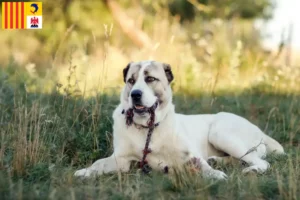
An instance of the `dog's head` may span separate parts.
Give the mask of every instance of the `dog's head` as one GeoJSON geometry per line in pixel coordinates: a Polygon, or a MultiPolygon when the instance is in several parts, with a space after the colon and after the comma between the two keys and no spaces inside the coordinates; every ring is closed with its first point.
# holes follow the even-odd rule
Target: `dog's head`
{"type": "Polygon", "coordinates": [[[155,104],[158,103],[157,111],[164,109],[172,100],[172,93],[170,85],[173,79],[173,75],[169,64],[162,63],[154,61],[142,61],[140,62],[133,62],[129,63],[123,71],[123,75],[125,84],[121,97],[121,101],[125,109],[133,109],[134,114],[140,117],[147,117],[147,110],[155,104]]]}

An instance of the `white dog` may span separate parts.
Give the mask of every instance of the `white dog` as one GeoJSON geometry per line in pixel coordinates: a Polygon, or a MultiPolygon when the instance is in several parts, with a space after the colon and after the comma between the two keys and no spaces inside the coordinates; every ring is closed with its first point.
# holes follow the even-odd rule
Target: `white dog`
{"type": "Polygon", "coordinates": [[[249,167],[245,168],[243,172],[255,171],[261,173],[268,169],[269,163],[263,159],[267,153],[274,152],[280,154],[284,154],[284,149],[278,142],[263,133],[259,128],[243,118],[233,114],[223,112],[215,114],[195,115],[190,115],[176,114],[172,100],[172,93],[170,84],[173,79],[173,75],[171,70],[170,65],[154,61],[131,62],[123,71],[125,85],[121,94],[121,102],[115,110],[113,114],[114,125],[113,126],[113,141],[114,153],[109,157],[97,161],[87,168],[82,169],[75,172],[75,176],[88,176],[119,171],[125,172],[129,170],[131,161],[140,161],[144,155],[143,151],[149,130],[149,119],[151,115],[148,111],[153,105],[157,105],[155,112],[155,126],[150,142],[149,147],[152,151],[146,157],[148,165],[155,170],[162,170],[180,168],[192,160],[197,160],[197,165],[201,170],[203,176],[212,178],[223,179],[227,177],[223,172],[212,168],[207,162],[210,158],[216,161],[225,160],[230,156],[237,159],[240,159],[249,164],[249,167]],[[126,116],[128,110],[132,111],[132,125],[128,124],[126,116]],[[252,147],[257,147],[256,151],[248,152],[252,147]]]}

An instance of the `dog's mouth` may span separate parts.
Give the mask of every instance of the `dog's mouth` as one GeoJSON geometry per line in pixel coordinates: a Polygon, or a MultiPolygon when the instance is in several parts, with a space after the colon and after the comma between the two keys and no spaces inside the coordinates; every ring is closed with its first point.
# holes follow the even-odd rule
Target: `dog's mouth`
{"type": "Polygon", "coordinates": [[[146,112],[148,109],[148,108],[142,105],[137,104],[133,106],[134,113],[135,112],[139,114],[142,114],[146,112]]]}
{"type": "Polygon", "coordinates": [[[153,106],[149,107],[144,106],[140,104],[135,104],[133,107],[133,111],[136,113],[141,115],[147,113],[152,109],[154,109],[154,111],[157,107],[158,106],[158,102],[156,102],[153,106]]]}
{"type": "Polygon", "coordinates": [[[149,127],[152,127],[155,120],[155,111],[159,105],[158,101],[157,101],[150,107],[149,108],[142,105],[138,104],[133,105],[133,108],[128,109],[127,111],[123,110],[122,113],[126,115],[126,123],[128,126],[132,124],[133,122],[134,113],[138,114],[140,116],[144,116],[145,113],[149,113],[150,114],[150,118],[147,123],[149,127]]]}

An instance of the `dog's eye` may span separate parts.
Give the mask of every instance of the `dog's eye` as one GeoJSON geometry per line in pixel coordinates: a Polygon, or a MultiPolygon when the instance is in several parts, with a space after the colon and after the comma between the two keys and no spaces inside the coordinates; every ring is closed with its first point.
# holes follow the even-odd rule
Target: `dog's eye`
{"type": "Polygon", "coordinates": [[[158,79],[156,79],[156,78],[148,76],[148,78],[147,76],[145,81],[148,83],[150,83],[158,79]]]}
{"type": "Polygon", "coordinates": [[[129,78],[127,82],[131,84],[134,84],[135,82],[136,81],[132,78],[130,78],[130,80],[129,78]]]}

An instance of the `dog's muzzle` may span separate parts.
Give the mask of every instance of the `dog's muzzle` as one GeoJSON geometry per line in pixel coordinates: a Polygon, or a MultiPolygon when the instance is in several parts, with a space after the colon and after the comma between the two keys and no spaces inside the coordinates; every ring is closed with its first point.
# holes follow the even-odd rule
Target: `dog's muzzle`
{"type": "Polygon", "coordinates": [[[132,108],[134,112],[140,115],[142,115],[149,112],[149,109],[156,107],[154,108],[156,109],[158,105],[157,101],[152,107],[147,107],[143,105],[142,101],[142,97],[143,93],[141,90],[137,89],[136,89],[132,91],[130,95],[132,100],[132,108]]]}
{"type": "Polygon", "coordinates": [[[142,101],[141,101],[143,93],[141,90],[136,89],[131,92],[131,96],[133,107],[134,112],[138,113],[139,114],[145,113],[147,110],[147,108],[146,107],[142,105],[142,101]]]}

